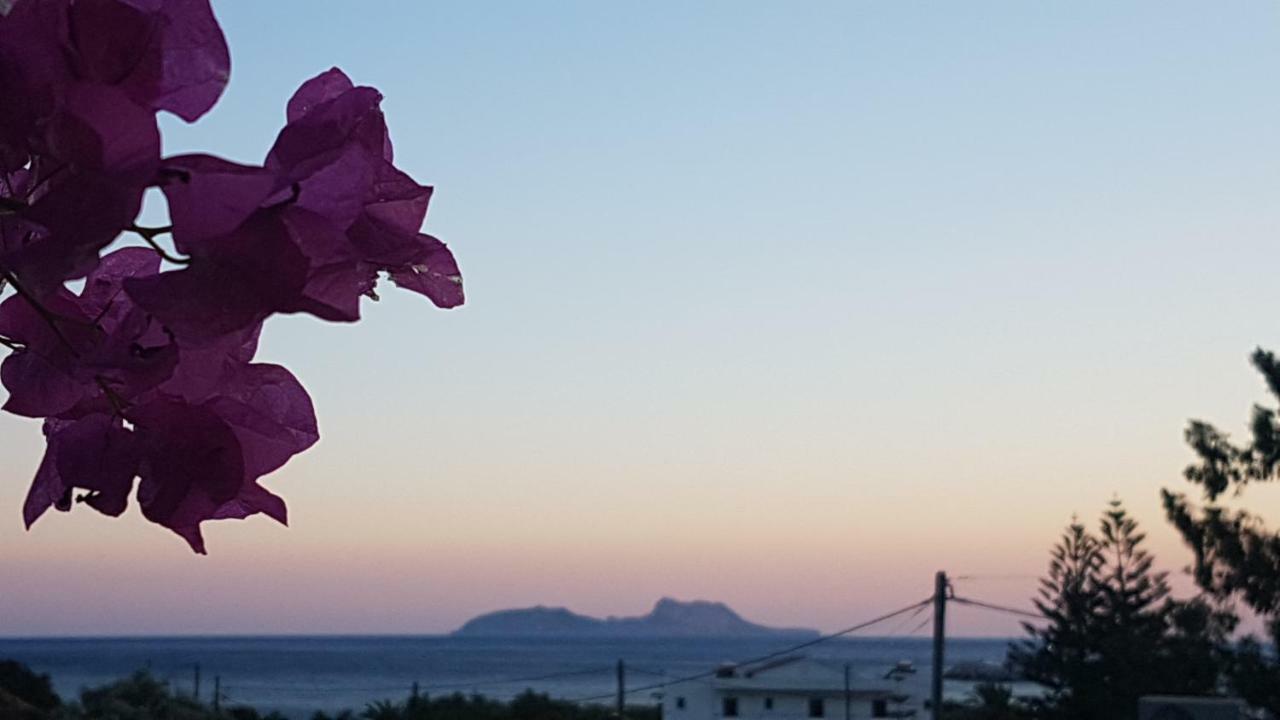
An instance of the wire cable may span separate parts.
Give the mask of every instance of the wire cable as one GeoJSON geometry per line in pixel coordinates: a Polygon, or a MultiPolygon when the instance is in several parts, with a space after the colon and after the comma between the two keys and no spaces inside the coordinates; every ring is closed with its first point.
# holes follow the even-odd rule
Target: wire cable
{"type": "MultiPolygon", "coordinates": [[[[853,626],[783,649],[736,663],[738,665],[748,665],[766,662],[827,641],[850,634],[932,603],[934,599],[931,597],[924,600],[853,626]]],[[[626,695],[658,689],[679,683],[705,679],[716,675],[718,668],[692,675],[676,678],[666,681],[623,690],[626,695]]],[[[581,703],[596,701],[615,697],[617,693],[604,693],[597,695],[574,699],[570,702],[581,703]]]]}
{"type": "Polygon", "coordinates": [[[953,597],[949,600],[962,604],[1034,619],[1043,620],[1043,615],[1025,610],[959,597],[953,597]]]}
{"type": "Polygon", "coordinates": [[[918,632],[932,622],[934,618],[933,613],[930,613],[926,618],[910,631],[906,633],[906,636],[911,636],[918,632]]]}

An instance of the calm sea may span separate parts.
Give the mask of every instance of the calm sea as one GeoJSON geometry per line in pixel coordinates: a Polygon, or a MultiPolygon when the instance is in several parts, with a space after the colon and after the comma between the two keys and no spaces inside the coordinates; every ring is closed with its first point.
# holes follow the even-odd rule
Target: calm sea
{"type": "MultiPolygon", "coordinates": [[[[721,663],[759,656],[786,647],[779,639],[515,639],[408,636],[318,637],[211,637],[76,639],[0,639],[0,658],[18,659],[40,672],[50,674],[60,695],[72,699],[82,687],[103,684],[144,668],[168,682],[175,692],[192,694],[196,664],[200,667],[202,700],[210,699],[216,675],[220,680],[225,705],[246,704],[302,719],[316,710],[362,709],[369,701],[406,698],[414,681],[427,693],[474,692],[505,699],[529,688],[571,700],[614,691],[616,660],[626,661],[628,686],[634,688],[709,669],[721,663]]],[[[920,699],[927,693],[931,644],[926,638],[837,639],[805,650],[806,655],[851,664],[855,687],[895,687],[920,699]],[[919,672],[898,683],[884,680],[885,671],[903,659],[913,662],[919,672]]],[[[955,639],[948,642],[947,661],[1003,661],[1007,639],[955,639]]],[[[629,696],[630,703],[655,703],[654,692],[639,692],[629,696]]],[[[952,682],[948,695],[962,695],[969,686],[952,682]]]]}

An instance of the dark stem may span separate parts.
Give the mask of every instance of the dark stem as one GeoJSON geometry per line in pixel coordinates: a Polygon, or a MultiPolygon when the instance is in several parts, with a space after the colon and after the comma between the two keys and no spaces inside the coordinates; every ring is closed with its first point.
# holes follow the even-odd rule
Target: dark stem
{"type": "Polygon", "coordinates": [[[138,235],[156,252],[166,261],[174,264],[187,265],[191,262],[190,258],[180,258],[170,254],[155,241],[157,235],[172,233],[172,225],[156,227],[144,227],[136,225],[129,226],[128,230],[138,235]]]}
{"type": "Polygon", "coordinates": [[[103,377],[99,375],[95,377],[96,383],[103,392],[112,406],[116,414],[123,417],[127,404],[116,392],[109,387],[103,377]]]}
{"type": "Polygon", "coordinates": [[[67,162],[58,166],[51,172],[42,176],[38,173],[39,180],[25,191],[25,195],[29,198],[37,193],[45,186],[49,184],[55,178],[65,171],[71,166],[67,162]]]}
{"type": "Polygon", "coordinates": [[[18,282],[16,277],[9,271],[0,271],[0,276],[31,306],[50,327],[58,338],[64,344],[74,357],[79,357],[79,353],[62,331],[58,324],[58,318],[46,308],[25,288],[18,282]]]}

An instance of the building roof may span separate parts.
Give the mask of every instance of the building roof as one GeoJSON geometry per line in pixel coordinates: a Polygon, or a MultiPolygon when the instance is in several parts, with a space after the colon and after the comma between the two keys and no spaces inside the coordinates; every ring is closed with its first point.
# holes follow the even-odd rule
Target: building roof
{"type": "MultiPolygon", "coordinates": [[[[716,684],[715,689],[720,692],[747,695],[768,695],[772,696],[801,695],[806,697],[841,698],[846,697],[844,688],[818,687],[796,687],[792,686],[776,687],[759,686],[755,685],[747,686],[740,686],[716,684]]],[[[849,690],[848,694],[851,699],[858,700],[893,699],[895,692],[885,689],[873,689],[862,688],[849,690]]]]}
{"type": "MultiPolygon", "coordinates": [[[[830,697],[845,697],[844,668],[797,654],[751,665],[723,667],[709,683],[716,691],[743,694],[796,695],[830,697]]],[[[881,688],[853,687],[849,696],[860,699],[887,699],[895,694],[892,690],[881,688]]]]}

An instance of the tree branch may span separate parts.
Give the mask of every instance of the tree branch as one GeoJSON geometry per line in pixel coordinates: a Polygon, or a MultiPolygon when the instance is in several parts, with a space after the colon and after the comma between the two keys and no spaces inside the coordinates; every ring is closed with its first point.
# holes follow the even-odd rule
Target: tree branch
{"type": "Polygon", "coordinates": [[[74,346],[65,335],[58,324],[58,318],[46,308],[28,291],[18,282],[16,277],[10,271],[0,271],[0,277],[13,287],[17,294],[22,297],[49,326],[59,339],[76,358],[79,354],[74,346]]]}
{"type": "Polygon", "coordinates": [[[103,392],[112,406],[115,412],[118,416],[123,417],[127,404],[117,393],[108,386],[105,380],[100,374],[95,377],[95,382],[103,392]]]}
{"type": "Polygon", "coordinates": [[[155,238],[159,235],[172,233],[172,225],[156,227],[143,227],[135,224],[126,229],[138,235],[156,252],[166,261],[174,264],[187,265],[191,263],[190,258],[180,258],[170,254],[156,242],[155,238]]]}

